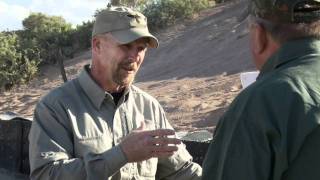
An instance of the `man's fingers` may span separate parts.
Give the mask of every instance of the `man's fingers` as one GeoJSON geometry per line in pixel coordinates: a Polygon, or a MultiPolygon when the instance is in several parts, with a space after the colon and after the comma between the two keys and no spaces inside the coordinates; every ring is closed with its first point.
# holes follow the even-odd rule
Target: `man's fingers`
{"type": "Polygon", "coordinates": [[[160,152],[158,153],[165,152],[174,152],[178,150],[178,147],[176,146],[170,146],[166,145],[164,146],[151,146],[150,149],[152,153],[153,153],[160,152]]]}
{"type": "Polygon", "coordinates": [[[151,137],[148,144],[153,145],[159,145],[161,146],[170,144],[177,145],[181,143],[181,140],[180,140],[176,138],[160,137],[153,137],[152,139],[151,137]]]}
{"type": "Polygon", "coordinates": [[[168,157],[173,155],[178,149],[178,147],[176,146],[153,146],[151,149],[151,156],[154,157],[168,157]]]}
{"type": "Polygon", "coordinates": [[[145,131],[145,134],[151,136],[164,136],[175,135],[175,131],[170,129],[159,129],[155,130],[145,131]]]}
{"type": "Polygon", "coordinates": [[[163,158],[169,157],[173,155],[175,153],[173,152],[153,152],[152,155],[152,157],[163,158]]]}

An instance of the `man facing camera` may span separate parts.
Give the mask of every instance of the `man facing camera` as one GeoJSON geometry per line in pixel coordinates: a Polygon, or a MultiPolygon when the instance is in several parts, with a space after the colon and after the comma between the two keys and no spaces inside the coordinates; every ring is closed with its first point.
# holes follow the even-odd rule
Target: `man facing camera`
{"type": "Polygon", "coordinates": [[[166,118],[163,110],[159,103],[152,97],[132,84],[136,74],[144,59],[147,48],[154,48],[158,47],[158,41],[148,30],[146,17],[140,13],[125,7],[110,7],[97,14],[92,35],[92,59],[91,66],[85,66],[79,77],[52,91],[39,102],[35,110],[34,119],[30,133],[30,151],[31,179],[57,179],[80,180],[85,179],[89,180],[118,179],[170,179],[174,180],[201,179],[201,166],[192,162],[192,158],[179,139],[176,138],[172,127],[166,118]]]}

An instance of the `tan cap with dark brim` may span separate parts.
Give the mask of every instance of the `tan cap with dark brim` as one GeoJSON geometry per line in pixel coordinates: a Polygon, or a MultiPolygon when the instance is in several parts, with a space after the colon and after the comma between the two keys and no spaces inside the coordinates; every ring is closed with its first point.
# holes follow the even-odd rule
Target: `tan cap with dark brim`
{"type": "Polygon", "coordinates": [[[127,30],[114,31],[110,33],[122,44],[127,44],[138,39],[143,38],[149,38],[149,46],[153,48],[157,48],[158,46],[158,42],[157,38],[152,35],[147,31],[149,29],[135,28],[131,28],[127,30]]]}
{"type": "Polygon", "coordinates": [[[149,38],[149,46],[153,48],[157,48],[159,44],[157,38],[150,33],[147,26],[147,19],[144,15],[139,12],[126,7],[110,7],[98,13],[93,28],[92,36],[99,35],[97,34],[111,33],[119,42],[123,44],[127,44],[141,38],[149,38]]]}

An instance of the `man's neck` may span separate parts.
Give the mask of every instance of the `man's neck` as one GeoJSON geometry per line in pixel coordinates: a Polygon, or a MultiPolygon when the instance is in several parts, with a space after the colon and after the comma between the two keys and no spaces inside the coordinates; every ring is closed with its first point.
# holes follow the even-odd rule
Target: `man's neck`
{"type": "Polygon", "coordinates": [[[105,91],[111,93],[116,93],[121,92],[127,87],[123,86],[122,86],[114,82],[113,82],[109,79],[104,78],[104,76],[100,76],[99,74],[95,73],[95,71],[89,70],[89,73],[94,81],[105,91]]]}
{"type": "Polygon", "coordinates": [[[113,88],[107,88],[111,86],[107,86],[103,89],[106,91],[112,93],[119,93],[124,91],[125,89],[125,87],[124,86],[116,85],[114,86],[111,87],[113,88]]]}
{"type": "Polygon", "coordinates": [[[97,82],[101,88],[105,90],[106,92],[113,93],[118,93],[124,91],[124,89],[127,87],[123,86],[122,86],[113,82],[111,82],[106,80],[104,81],[99,81],[97,82]]]}

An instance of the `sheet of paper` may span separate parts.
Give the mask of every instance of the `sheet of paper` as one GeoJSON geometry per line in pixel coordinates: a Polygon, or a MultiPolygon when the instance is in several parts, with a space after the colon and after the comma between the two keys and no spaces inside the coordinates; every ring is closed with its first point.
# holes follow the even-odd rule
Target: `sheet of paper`
{"type": "Polygon", "coordinates": [[[257,76],[259,75],[259,71],[254,71],[250,72],[244,72],[240,74],[240,81],[241,79],[242,88],[244,89],[251,84],[256,81],[257,76]]]}

